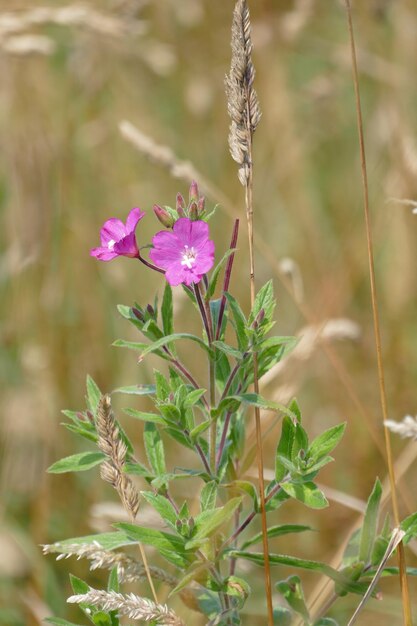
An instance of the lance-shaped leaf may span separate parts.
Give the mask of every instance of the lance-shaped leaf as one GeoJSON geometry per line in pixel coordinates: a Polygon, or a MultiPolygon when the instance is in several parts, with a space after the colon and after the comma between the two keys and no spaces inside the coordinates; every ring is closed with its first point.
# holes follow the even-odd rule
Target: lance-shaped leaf
{"type": "Polygon", "coordinates": [[[177,516],[176,512],[173,506],[169,500],[165,497],[161,495],[148,491],[141,491],[141,494],[144,498],[159,514],[165,523],[169,525],[174,531],[176,527],[177,516]]]}
{"type": "MultiPolygon", "coordinates": [[[[328,565],[322,562],[299,558],[286,555],[271,553],[269,556],[270,566],[281,565],[286,565],[292,567],[318,572],[325,575],[336,582],[346,585],[349,591],[355,593],[362,595],[367,588],[366,584],[349,581],[345,576],[335,569],[328,565]]],[[[236,550],[232,549],[225,552],[224,556],[236,558],[242,558],[250,561],[260,566],[264,567],[264,557],[263,553],[256,552],[250,552],[243,550],[236,550]]]]}
{"type": "MultiPolygon", "coordinates": [[[[309,526],[294,524],[284,524],[282,525],[278,525],[268,528],[267,533],[268,538],[276,537],[288,534],[304,532],[310,530],[314,530],[309,526]]],[[[243,550],[254,544],[262,542],[263,536],[262,531],[255,535],[242,544],[241,549],[243,550]]]]}
{"type": "Polygon", "coordinates": [[[163,443],[157,428],[152,422],[146,422],[143,435],[146,453],[150,465],[154,473],[157,475],[166,473],[166,467],[163,443]]]}
{"type": "Polygon", "coordinates": [[[195,530],[192,539],[186,543],[186,548],[189,549],[199,546],[221,526],[230,520],[234,513],[241,503],[243,498],[241,496],[230,500],[222,507],[200,513],[195,519],[195,530]]]}
{"type": "Polygon", "coordinates": [[[150,344],[146,344],[122,340],[117,340],[112,344],[117,347],[124,347],[135,350],[140,352],[139,360],[143,360],[144,357],[152,353],[157,352],[162,348],[172,342],[178,341],[180,339],[187,339],[197,343],[199,345],[211,356],[212,355],[212,351],[204,341],[195,335],[188,333],[174,333],[161,338],[150,344]]]}
{"type": "Polygon", "coordinates": [[[281,437],[276,450],[275,467],[275,480],[278,482],[282,480],[286,474],[288,470],[287,466],[283,462],[284,458],[291,463],[292,457],[292,451],[295,434],[295,425],[293,420],[285,415],[282,421],[281,437]]]}
{"type": "Polygon", "coordinates": [[[100,464],[106,459],[106,455],[100,452],[82,452],[63,458],[56,462],[48,468],[48,472],[57,474],[60,473],[86,471],[100,464]]]}
{"type": "Polygon", "coordinates": [[[226,261],[236,250],[235,248],[230,248],[232,249],[228,249],[214,269],[211,274],[208,288],[204,298],[208,301],[214,294],[219,275],[221,269],[226,261]]]}
{"type": "Polygon", "coordinates": [[[164,557],[167,561],[180,568],[184,569],[192,562],[192,555],[186,553],[183,539],[179,536],[156,530],[122,522],[115,524],[115,527],[122,530],[133,540],[138,541],[146,545],[150,545],[156,548],[160,555],[164,557]]]}
{"type": "Polygon", "coordinates": [[[382,485],[377,477],[372,492],[368,500],[364,520],[360,537],[358,560],[368,564],[370,560],[371,555],[376,535],[380,503],[382,494],[382,485]]]}
{"type": "Polygon", "coordinates": [[[329,429],[314,439],[310,445],[308,452],[309,458],[316,460],[318,460],[327,455],[337,446],[343,436],[346,427],[346,423],[343,423],[329,429]]]}
{"type": "Polygon", "coordinates": [[[172,291],[171,287],[168,282],[166,282],[163,297],[161,308],[161,313],[163,329],[165,335],[169,335],[173,334],[173,306],[172,291]]]}
{"type": "Polygon", "coordinates": [[[88,375],[86,384],[87,390],[87,405],[91,412],[95,415],[98,405],[100,399],[102,394],[98,386],[95,382],[92,377],[88,375]]]}
{"type": "Polygon", "coordinates": [[[314,509],[321,509],[328,506],[328,502],[322,491],[312,482],[299,483],[291,482],[283,482],[281,485],[282,489],[290,496],[298,500],[307,506],[314,509]]]}

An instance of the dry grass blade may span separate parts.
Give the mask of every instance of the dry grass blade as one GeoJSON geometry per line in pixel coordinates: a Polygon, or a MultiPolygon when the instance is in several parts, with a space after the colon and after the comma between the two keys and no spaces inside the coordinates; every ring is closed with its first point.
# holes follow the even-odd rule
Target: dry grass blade
{"type": "Polygon", "coordinates": [[[395,528],[392,533],[389,543],[379,566],[366,592],[352,617],[346,626],[353,626],[363,607],[370,597],[380,577],[387,562],[394,552],[402,540],[405,534],[405,532],[398,528],[395,528]]]}
{"type": "Polygon", "coordinates": [[[85,594],[74,595],[68,598],[67,602],[79,604],[87,604],[99,607],[105,611],[117,611],[119,615],[125,615],[132,619],[141,620],[147,622],[153,622],[159,626],[185,626],[184,622],[171,610],[167,606],[156,603],[146,598],[140,597],[132,593],[128,594],[123,594],[111,591],[98,590],[92,588],[85,594]]]}
{"type": "MultiPolygon", "coordinates": [[[[357,121],[362,177],[365,219],[372,305],[376,349],[382,414],[383,419],[388,471],[390,479],[392,505],[396,526],[400,525],[396,486],[396,482],[389,431],[385,423],[387,419],[387,399],[386,395],[384,365],[382,355],[381,336],[375,277],[372,231],[370,217],[368,181],[360,93],[354,33],[350,0],[344,0],[346,9],[348,25],[350,45],[354,88],[356,105],[357,121]]],[[[399,540],[398,549],[399,567],[403,606],[404,622],[405,626],[412,626],[412,617],[403,544],[399,540]]]]}

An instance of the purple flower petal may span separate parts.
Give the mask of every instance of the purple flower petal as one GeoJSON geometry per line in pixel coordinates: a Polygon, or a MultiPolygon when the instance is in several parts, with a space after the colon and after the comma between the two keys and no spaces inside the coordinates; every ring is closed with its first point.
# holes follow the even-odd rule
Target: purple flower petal
{"type": "Polygon", "coordinates": [[[139,208],[133,208],[128,215],[126,222],[126,229],[127,233],[131,233],[134,232],[139,221],[144,217],[145,213],[139,208]]]}
{"type": "Polygon", "coordinates": [[[109,261],[118,256],[119,255],[106,247],[97,247],[90,250],[90,255],[102,261],[109,261]]]}
{"type": "Polygon", "coordinates": [[[108,246],[109,242],[115,242],[126,236],[127,232],[125,226],[122,221],[116,218],[111,218],[105,222],[102,228],[100,233],[102,246],[108,246]]]}
{"type": "Polygon", "coordinates": [[[136,241],[135,230],[138,223],[143,217],[146,214],[138,208],[134,208],[129,214],[125,224],[117,218],[111,218],[105,222],[100,232],[101,246],[97,248],[93,248],[90,252],[91,255],[102,261],[108,261],[118,256],[139,257],[139,251],[136,241]]]}
{"type": "Polygon", "coordinates": [[[122,239],[120,241],[116,242],[113,248],[114,252],[118,255],[130,257],[137,257],[139,253],[134,232],[132,232],[122,239]]]}
{"type": "Polygon", "coordinates": [[[187,285],[198,283],[206,272],[210,270],[214,262],[214,242],[208,239],[209,235],[209,229],[207,224],[200,220],[193,221],[188,218],[181,218],[174,224],[173,231],[160,231],[153,238],[153,247],[149,253],[151,260],[160,267],[166,270],[166,278],[170,284],[174,286],[183,283],[187,285]]]}

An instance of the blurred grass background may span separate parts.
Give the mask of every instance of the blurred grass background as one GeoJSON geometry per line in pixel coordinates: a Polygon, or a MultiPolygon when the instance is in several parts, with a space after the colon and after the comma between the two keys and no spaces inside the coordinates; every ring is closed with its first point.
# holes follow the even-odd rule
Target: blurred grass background
{"type": "MultiPolygon", "coordinates": [[[[85,377],[89,372],[103,390],[149,380],[154,361],[137,366],[135,355],[110,347],[114,338],[131,336],[131,331],[116,312],[116,303],[149,302],[162,282],[125,258],[105,265],[89,258],[89,248],[98,244],[101,223],[110,216],[124,218],[134,205],[150,213],[137,229],[143,245],[159,227],[150,211],[153,203],[174,204],[176,191],[187,192],[187,185],[147,159],[122,138],[117,125],[125,119],[195,166],[223,195],[212,228],[219,252],[227,246],[232,226],[230,211],[243,215],[243,195],[227,145],[228,122],[222,77],[228,71],[232,0],[107,0],[71,5],[57,0],[49,5],[33,1],[0,2],[0,242],[1,376],[0,625],[38,624],[49,612],[79,620],[77,610],[67,608],[68,570],[101,581],[99,574],[86,574],[84,564],[43,558],[37,545],[92,532],[91,507],[114,496],[94,471],[79,475],[49,476],[44,471],[57,458],[80,451],[80,443],[61,426],[60,409],[84,407],[85,377]]],[[[313,342],[270,381],[264,393],[283,398],[296,392],[311,436],[340,421],[348,420],[347,435],[321,482],[347,495],[327,511],[311,513],[295,505],[282,515],[309,523],[320,531],[297,540],[293,553],[330,562],[359,518],[348,504],[348,495],[366,500],[376,475],[385,477],[370,303],[355,118],[346,23],[342,3],[335,0],[260,0],[251,3],[256,81],[263,117],[255,138],[255,224],[259,240],[257,266],[259,285],[274,275],[279,334],[297,334],[306,326],[340,318],[356,323],[361,336],[343,321],[331,341],[313,342]]],[[[415,384],[417,373],[416,290],[417,217],[397,199],[417,198],[417,83],[414,76],[417,53],[417,8],[413,0],[372,0],[354,3],[365,126],[390,416],[395,420],[416,411],[415,384]]],[[[398,581],[383,582],[384,603],[372,601],[358,623],[402,624],[398,581]]],[[[395,455],[406,469],[401,484],[401,505],[404,516],[417,508],[415,459],[417,446],[394,440],[395,455]]],[[[235,265],[232,291],[248,306],[246,231],[242,222],[239,259],[235,265]]],[[[263,586],[261,569],[256,575],[247,623],[263,623],[263,586]]],[[[178,329],[196,324],[192,312],[178,300],[178,329]]],[[[272,468],[277,428],[266,442],[266,467],[272,468]]],[[[342,620],[351,613],[357,599],[348,597],[337,616],[342,620]]],[[[205,370],[184,347],[183,353],[204,381],[205,370]]],[[[137,424],[127,426],[140,446],[137,424]]],[[[306,589],[311,592],[317,579],[306,576],[306,589]]],[[[276,580],[290,574],[284,569],[273,573],[276,580]]],[[[275,551],[287,549],[276,540],[275,551]]],[[[175,464],[175,446],[169,451],[175,464]]],[[[411,580],[412,598],[417,589],[411,580]]]]}

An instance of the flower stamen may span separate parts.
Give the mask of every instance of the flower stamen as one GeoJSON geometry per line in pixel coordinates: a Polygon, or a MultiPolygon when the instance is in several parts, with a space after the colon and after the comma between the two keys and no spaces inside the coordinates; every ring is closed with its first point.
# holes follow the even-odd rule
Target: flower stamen
{"type": "Polygon", "coordinates": [[[194,264],[196,260],[197,254],[193,246],[190,249],[188,245],[184,245],[184,249],[182,255],[181,266],[186,266],[188,269],[192,269],[193,265],[194,264]]]}

